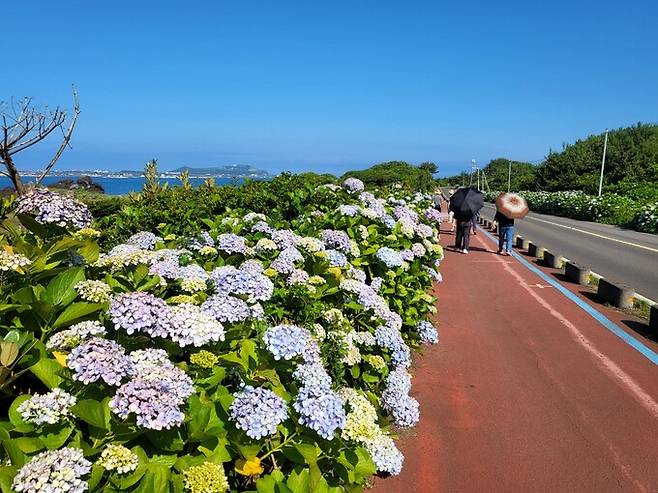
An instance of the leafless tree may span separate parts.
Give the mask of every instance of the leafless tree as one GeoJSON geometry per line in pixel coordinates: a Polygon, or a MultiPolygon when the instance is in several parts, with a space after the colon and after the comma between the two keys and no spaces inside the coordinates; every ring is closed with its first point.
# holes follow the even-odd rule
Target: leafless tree
{"type": "Polygon", "coordinates": [[[80,113],[77,91],[74,86],[73,91],[74,108],[72,114],[58,106],[54,109],[35,107],[32,98],[25,98],[19,101],[0,102],[0,163],[4,164],[6,171],[0,170],[0,174],[9,177],[13,184],[17,194],[22,194],[25,190],[25,185],[15,164],[13,156],[19,152],[29,148],[45,139],[58,129],[61,133],[61,144],[36,181],[37,186],[51,170],[66,149],[68,147],[80,113]]]}

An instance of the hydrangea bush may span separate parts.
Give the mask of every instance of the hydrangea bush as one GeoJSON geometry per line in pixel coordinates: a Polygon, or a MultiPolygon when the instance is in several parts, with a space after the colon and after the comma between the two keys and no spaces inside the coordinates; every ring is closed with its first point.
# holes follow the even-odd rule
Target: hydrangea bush
{"type": "Polygon", "coordinates": [[[287,220],[270,218],[267,210],[234,209],[214,217],[198,218],[204,230],[189,236],[168,233],[166,223],[153,232],[138,229],[107,251],[101,251],[97,242],[102,233],[90,228],[91,218],[81,204],[45,200],[42,191],[18,202],[16,213],[4,218],[0,231],[0,257],[3,324],[0,329],[0,386],[7,411],[0,419],[0,490],[37,492],[76,491],[199,492],[249,491],[318,492],[358,491],[372,474],[400,474],[405,459],[395,444],[396,428],[416,425],[421,411],[412,394],[411,353],[422,344],[438,343],[438,334],[431,322],[436,300],[431,291],[442,256],[436,221],[428,196],[395,190],[393,194],[366,192],[362,183],[352,177],[342,185],[332,184],[312,188],[312,201],[297,204],[287,220]]]}
{"type": "MultiPolygon", "coordinates": [[[[650,233],[658,233],[658,202],[650,198],[643,200],[612,193],[604,194],[600,197],[587,194],[581,191],[536,192],[528,191],[518,192],[526,199],[531,210],[535,212],[554,215],[576,219],[617,225],[634,229],[638,231],[650,233]]],[[[486,199],[492,202],[500,192],[489,192],[486,199]]]]}

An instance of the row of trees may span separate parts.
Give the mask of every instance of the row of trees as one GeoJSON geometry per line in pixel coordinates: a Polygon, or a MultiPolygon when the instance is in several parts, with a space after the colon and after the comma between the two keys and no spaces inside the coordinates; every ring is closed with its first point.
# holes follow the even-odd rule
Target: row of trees
{"type": "MultiPolygon", "coordinates": [[[[544,190],[548,191],[571,190],[580,190],[590,193],[597,193],[604,142],[604,135],[591,135],[572,144],[565,144],[560,152],[550,150],[545,160],[538,165],[501,158],[493,160],[483,169],[490,189],[507,190],[509,166],[511,162],[511,190],[544,190]]],[[[639,123],[635,126],[609,131],[604,180],[605,185],[618,189],[638,184],[658,184],[658,125],[649,125],[639,123]]],[[[459,185],[470,182],[470,176],[464,173],[441,180],[441,184],[459,185]]]]}

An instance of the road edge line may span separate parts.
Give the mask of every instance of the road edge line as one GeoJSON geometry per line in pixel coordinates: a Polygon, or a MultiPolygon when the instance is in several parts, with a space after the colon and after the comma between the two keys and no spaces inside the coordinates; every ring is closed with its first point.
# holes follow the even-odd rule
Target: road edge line
{"type": "MultiPolygon", "coordinates": [[[[565,287],[529,262],[521,257],[518,253],[513,251],[511,255],[525,267],[560,291],[566,297],[574,303],[608,330],[621,339],[627,344],[658,366],[658,354],[638,340],[633,337],[593,307],[581,299],[565,287]]],[[[487,231],[481,229],[492,242],[496,243],[496,239],[487,231]]]]}

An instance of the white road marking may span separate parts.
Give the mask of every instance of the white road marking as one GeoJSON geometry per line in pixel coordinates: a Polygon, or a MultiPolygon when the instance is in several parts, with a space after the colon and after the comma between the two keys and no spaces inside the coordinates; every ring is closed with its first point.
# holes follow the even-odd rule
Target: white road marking
{"type": "Polygon", "coordinates": [[[596,233],[573,227],[561,224],[531,216],[526,216],[525,219],[529,219],[549,224],[567,229],[600,238],[634,247],[642,249],[656,253],[658,253],[658,249],[623,240],[618,239],[596,233]]]}

